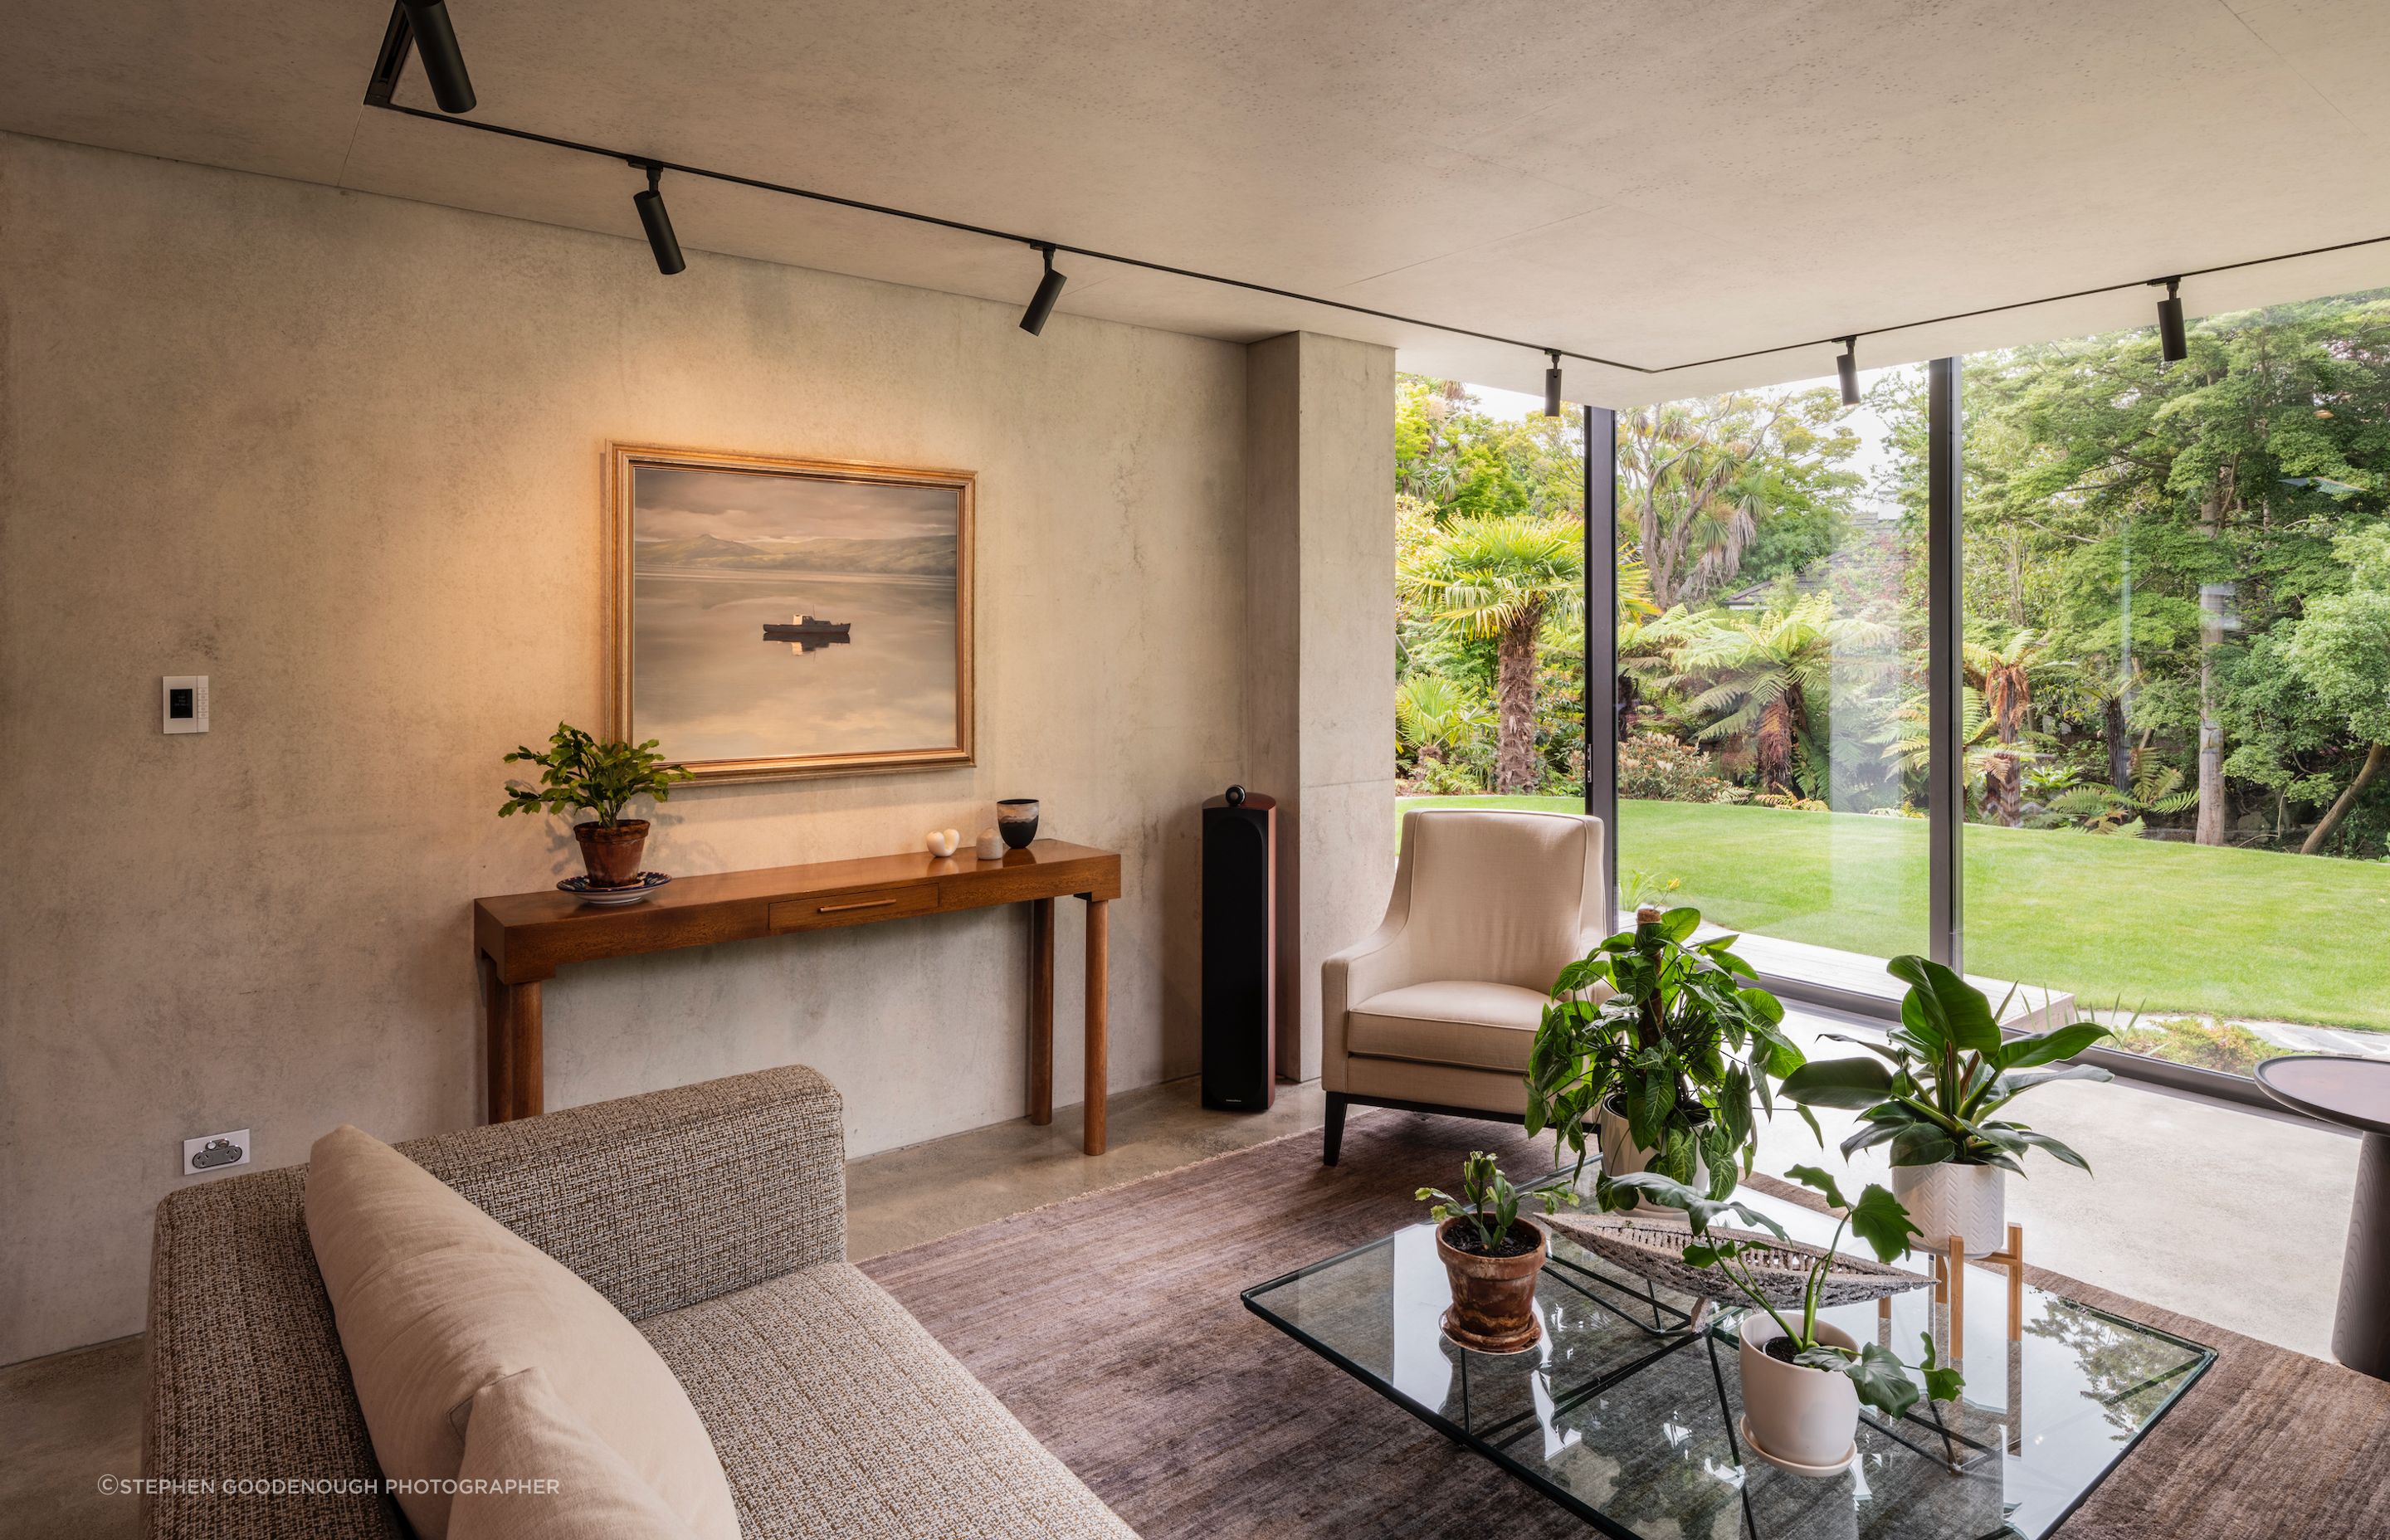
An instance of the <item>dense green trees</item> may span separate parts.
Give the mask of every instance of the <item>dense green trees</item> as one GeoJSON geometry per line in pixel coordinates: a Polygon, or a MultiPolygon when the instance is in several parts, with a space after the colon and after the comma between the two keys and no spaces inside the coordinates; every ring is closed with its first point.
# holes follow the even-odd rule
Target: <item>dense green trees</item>
{"type": "Polygon", "coordinates": [[[1463,386],[1407,376],[1398,381],[1396,429],[1399,753],[1416,784],[1427,789],[1529,791],[1571,782],[1581,762],[1583,547],[1583,458],[1573,417],[1505,419],[1486,414],[1463,386]]]}
{"type": "Polygon", "coordinates": [[[1558,518],[1469,512],[1445,520],[1432,537],[1415,542],[1407,550],[1397,569],[1397,592],[1435,622],[1450,626],[1471,641],[1491,639],[1496,645],[1495,689],[1498,729],[1495,789],[1504,792],[1534,791],[1542,778],[1535,744],[1537,673],[1542,635],[1547,622],[1583,609],[1584,581],[1581,525],[1558,518]]]}
{"type": "Polygon", "coordinates": [[[2320,817],[2307,848],[2378,852],[2388,810],[2378,805],[2351,826],[2370,747],[2354,715],[2301,676],[2295,659],[2322,660],[2291,646],[2316,605],[2326,617],[2363,608],[2358,557],[2340,542],[2381,526],[2390,482],[2390,301],[2358,296],[2207,318],[2191,327],[2190,360],[2166,370],[2146,331],[2085,339],[1968,360],[1965,380],[1969,619],[2037,629],[2053,657],[2071,661],[2085,684],[2052,719],[2062,755],[2052,773],[2081,778],[2095,755],[2111,787],[2130,789],[2135,753],[2177,765],[2195,794],[2186,831],[2201,843],[2279,841],[2348,789],[2358,793],[2337,818],[2320,817]]]}
{"type": "Polygon", "coordinates": [[[1632,529],[1635,554],[1648,572],[1651,601],[1663,610],[1729,589],[1741,579],[1763,579],[1799,569],[1832,552],[1848,515],[1844,499],[1858,479],[1841,467],[1857,446],[1857,436],[1838,422],[1839,398],[1830,390],[1738,394],[1671,403],[1623,413],[1618,419],[1619,520],[1623,535],[1632,529]]]}
{"type": "MultiPolygon", "coordinates": [[[[1963,376],[1966,670],[1976,741],[1968,745],[1971,815],[2015,828],[2056,825],[2372,859],[2390,834],[2390,296],[2370,294],[2196,320],[2187,362],[2165,368],[2147,330],[2075,340],[1968,358],[1963,376]]],[[[1862,415],[1844,411],[1831,391],[1791,387],[1619,413],[1619,558],[1649,603],[1618,619],[1625,725],[1706,756],[1708,770],[1667,777],[1720,800],[1823,801],[1839,810],[1913,814],[1922,802],[1925,438],[1921,369],[1881,376],[1862,415]],[[1872,417],[1882,442],[1864,453],[1856,425],[1872,417]]],[[[1497,419],[1458,386],[1405,378],[1398,404],[1397,470],[1405,534],[1399,662],[1412,695],[1402,761],[1421,790],[1574,790],[1581,763],[1581,616],[1573,613],[1582,468],[1571,417],[1497,419]]]]}

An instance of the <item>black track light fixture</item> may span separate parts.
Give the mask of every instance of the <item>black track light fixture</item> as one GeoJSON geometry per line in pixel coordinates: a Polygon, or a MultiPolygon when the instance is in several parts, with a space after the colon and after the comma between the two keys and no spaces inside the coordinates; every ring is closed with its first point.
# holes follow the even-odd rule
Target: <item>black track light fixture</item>
{"type": "Polygon", "coordinates": [[[439,108],[450,115],[472,111],[477,100],[443,0],[402,0],[416,52],[439,108]]]}
{"type": "Polygon", "coordinates": [[[1559,417],[1561,414],[1562,372],[1558,350],[1547,350],[1548,365],[1545,377],[1545,395],[1543,415],[1548,417],[1559,417]]]}
{"type": "Polygon", "coordinates": [[[1839,379],[1841,401],[1844,406],[1856,406],[1860,401],[1856,353],[1857,336],[1853,335],[1842,339],[1845,351],[1834,360],[1839,379]]]}
{"type": "Polygon", "coordinates": [[[2158,326],[2163,364],[2169,365],[2185,361],[2188,356],[2186,326],[2183,304],[2178,293],[2179,276],[2161,280],[2167,291],[2166,298],[2158,302],[2158,326]]]}
{"type": "Polygon", "coordinates": [[[1020,323],[1021,328],[1034,336],[1042,332],[1067,281],[1066,276],[1053,269],[1055,246],[1048,243],[1034,243],[1044,261],[1044,276],[1020,323]]]}
{"type": "Polygon", "coordinates": [[[648,175],[648,188],[635,194],[634,199],[660,273],[666,276],[680,274],[687,266],[660,189],[662,167],[659,163],[632,161],[635,166],[643,164],[648,175]]]}

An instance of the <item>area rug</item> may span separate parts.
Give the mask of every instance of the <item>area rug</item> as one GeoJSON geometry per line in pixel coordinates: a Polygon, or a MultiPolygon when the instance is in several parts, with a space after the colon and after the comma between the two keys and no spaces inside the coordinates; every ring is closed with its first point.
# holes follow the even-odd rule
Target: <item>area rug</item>
{"type": "MultiPolygon", "coordinates": [[[[1319,1165],[1317,1134],[1299,1135],[962,1232],[865,1265],[1146,1540],[1232,1536],[1582,1536],[1590,1530],[1484,1460],[1460,1450],[1242,1308],[1239,1290],[1375,1238],[1419,1217],[1413,1189],[1473,1149],[1491,1149],[1515,1170],[1536,1158],[1516,1129],[1380,1111],[1352,1121],[1339,1168],[1319,1165]]],[[[2390,1526],[2390,1385],[2036,1269],[2036,1284],[2218,1347],[2221,1357],[2059,1532],[2067,1540],[2383,1540],[2390,1526]]],[[[2253,1287],[2263,1287],[2262,1239],[2246,1238],[2253,1287]]]]}

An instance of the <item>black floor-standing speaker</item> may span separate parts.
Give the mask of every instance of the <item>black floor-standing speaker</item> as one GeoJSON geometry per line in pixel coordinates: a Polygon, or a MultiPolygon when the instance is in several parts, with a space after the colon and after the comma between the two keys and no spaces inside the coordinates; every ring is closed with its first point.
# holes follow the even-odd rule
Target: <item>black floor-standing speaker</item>
{"type": "Polygon", "coordinates": [[[1276,1013],[1275,799],[1231,785],[1225,795],[1203,803],[1201,943],[1201,1101],[1207,1108],[1258,1111],[1272,1106],[1276,1079],[1275,1017],[1276,1013]]]}

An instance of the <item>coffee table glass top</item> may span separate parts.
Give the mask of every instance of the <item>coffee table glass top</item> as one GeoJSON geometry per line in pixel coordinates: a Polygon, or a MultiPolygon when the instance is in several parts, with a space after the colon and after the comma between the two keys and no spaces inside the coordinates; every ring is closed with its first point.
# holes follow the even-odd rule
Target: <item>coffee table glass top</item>
{"type": "MultiPolygon", "coordinates": [[[[1542,1341],[1519,1355],[1484,1355],[1449,1343],[1438,1328],[1450,1293],[1430,1225],[1424,1223],[1244,1292],[1248,1308],[1442,1431],[1493,1459],[1610,1535],[1646,1540],[1948,1540],[2048,1535],[2216,1356],[2203,1346],[2027,1286],[2012,1342],[2006,1282],[1998,1269],[1972,1268],[1964,1293],[1964,1354],[1952,1353],[1948,1312],[1928,1287],[1892,1299],[1888,1323],[1871,1303],[1821,1313],[1860,1341],[1882,1340],[1912,1363],[1928,1328],[1967,1375],[1961,1403],[1918,1409],[1895,1427],[1864,1412],[1855,1467],[1827,1481],[1787,1475],[1750,1454],[1734,1425],[1741,1411],[1733,1312],[1717,1315],[1705,1331],[1685,1329],[1691,1304],[1556,1236],[1536,1292],[1542,1341]]],[[[1831,1223],[1809,1210],[1747,1190],[1737,1196],[1778,1218],[1796,1238],[1826,1242],[1831,1223]]]]}

